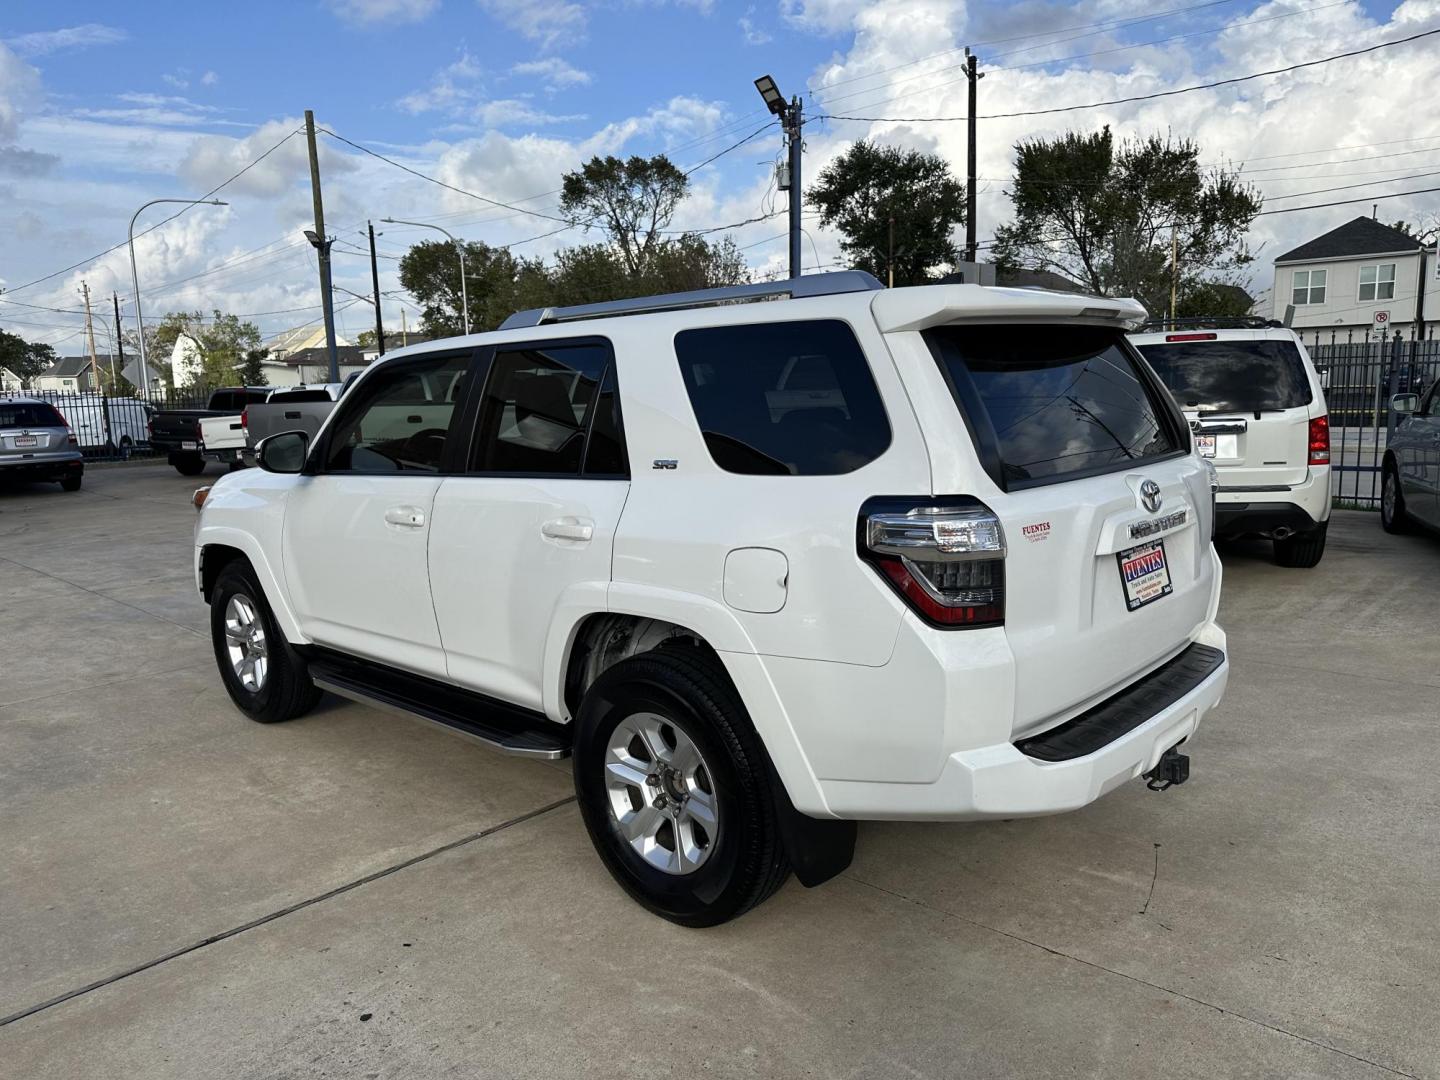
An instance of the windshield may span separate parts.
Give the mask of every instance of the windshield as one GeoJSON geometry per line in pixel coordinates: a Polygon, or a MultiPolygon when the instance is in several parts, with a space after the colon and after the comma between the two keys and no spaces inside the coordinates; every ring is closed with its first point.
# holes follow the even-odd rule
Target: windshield
{"type": "Polygon", "coordinates": [[[1278,411],[1310,404],[1312,393],[1299,350],[1291,340],[1220,340],[1140,344],[1139,349],[1184,410],[1203,412],[1245,412],[1278,411]]]}

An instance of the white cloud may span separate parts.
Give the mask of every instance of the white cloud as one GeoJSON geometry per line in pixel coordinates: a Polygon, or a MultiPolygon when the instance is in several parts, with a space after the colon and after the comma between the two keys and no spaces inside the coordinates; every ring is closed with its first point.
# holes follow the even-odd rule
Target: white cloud
{"type": "Polygon", "coordinates": [[[23,177],[38,177],[50,172],[59,161],[59,156],[15,147],[0,146],[0,175],[23,177]]]}
{"type": "Polygon", "coordinates": [[[162,81],[173,88],[181,90],[188,89],[190,84],[186,73],[183,69],[177,73],[165,73],[160,76],[162,81]]]}
{"type": "Polygon", "coordinates": [[[24,113],[38,104],[41,99],[41,83],[39,73],[20,58],[2,42],[0,42],[0,143],[13,140],[17,137],[21,117],[24,113]]]}
{"type": "Polygon", "coordinates": [[[746,44],[759,46],[768,43],[773,39],[772,35],[757,24],[753,17],[757,11],[752,4],[743,16],[738,19],[738,24],[746,44]]]}
{"type": "Polygon", "coordinates": [[[474,121],[485,127],[513,126],[522,124],[545,125],[568,122],[584,119],[583,114],[555,115],[536,108],[528,101],[517,99],[500,99],[486,102],[477,106],[472,113],[474,121]]]}
{"type": "Polygon", "coordinates": [[[422,21],[438,8],[440,0],[327,0],[329,7],[336,16],[349,23],[362,26],[422,21]]]}
{"type": "Polygon", "coordinates": [[[781,0],[780,11],[785,20],[795,27],[812,32],[834,35],[850,29],[861,12],[872,5],[866,0],[781,0]]]}
{"type": "Polygon", "coordinates": [[[483,71],[468,52],[464,51],[456,60],[436,72],[427,88],[411,92],[397,101],[396,105],[404,111],[414,114],[446,110],[454,110],[472,103],[478,99],[484,89],[480,84],[483,71]]]}
{"type": "MultiPolygon", "coordinates": [[[[258,159],[284,136],[303,126],[299,118],[291,118],[267,123],[246,137],[237,139],[219,135],[204,135],[193,140],[178,168],[179,175],[196,191],[210,190],[258,159]]],[[[297,134],[225,188],[227,193],[260,196],[279,195],[297,186],[308,186],[308,153],[304,138],[297,134]]],[[[317,143],[323,177],[353,171],[356,167],[355,158],[334,150],[330,141],[322,136],[317,143]]]]}
{"type": "Polygon", "coordinates": [[[586,11],[581,5],[570,0],[476,0],[481,8],[508,28],[530,39],[539,42],[543,48],[553,48],[576,43],[584,39],[588,23],[586,11]]]}
{"type": "Polygon", "coordinates": [[[125,30],[100,24],[92,23],[73,27],[23,34],[5,42],[18,54],[28,56],[39,56],[65,50],[120,43],[129,38],[125,30]]]}
{"type": "Polygon", "coordinates": [[[592,80],[591,73],[576,68],[565,60],[555,57],[518,63],[511,68],[511,74],[518,76],[539,78],[551,89],[582,85],[588,85],[592,80]]]}
{"type": "Polygon", "coordinates": [[[213,86],[219,83],[219,76],[214,70],[207,70],[200,78],[201,84],[205,86],[213,86]]]}

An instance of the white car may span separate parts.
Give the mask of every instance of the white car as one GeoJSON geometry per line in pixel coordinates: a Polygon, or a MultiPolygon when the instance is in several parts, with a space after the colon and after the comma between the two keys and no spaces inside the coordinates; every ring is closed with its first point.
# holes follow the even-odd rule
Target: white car
{"type": "Polygon", "coordinates": [[[1245,319],[1241,328],[1223,326],[1224,320],[1196,320],[1197,325],[1131,335],[1131,339],[1172,392],[1192,426],[1198,452],[1212,462],[1218,475],[1217,539],[1257,534],[1272,540],[1277,564],[1308,569],[1319,564],[1324,552],[1331,506],[1329,417],[1322,382],[1300,338],[1290,329],[1258,319],[1245,319]]]}
{"type": "Polygon", "coordinates": [[[310,709],[323,689],[424,718],[513,754],[572,758],[580,809],[597,851],[616,880],[651,911],[688,926],[719,924],[766,899],[792,871],[813,886],[849,865],[858,819],[1004,819],[1078,809],[1133,778],[1159,789],[1186,779],[1189,759],[1177,749],[1221,698],[1228,674],[1224,634],[1215,621],[1222,571],[1211,544],[1212,489],[1182,416],[1123,333],[1145,316],[1138,303],[963,284],[885,290],[868,274],[842,273],[668,297],[516,314],[498,331],[403,349],[366,369],[313,440],[296,431],[264,440],[256,469],[223,477],[204,498],[196,534],[196,585],[209,604],[219,673],[238,708],[260,722],[286,720],[310,709]]]}

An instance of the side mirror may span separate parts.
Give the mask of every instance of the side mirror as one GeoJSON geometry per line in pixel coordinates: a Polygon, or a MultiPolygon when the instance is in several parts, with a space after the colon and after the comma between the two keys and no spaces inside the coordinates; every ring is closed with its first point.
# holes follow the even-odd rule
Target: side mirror
{"type": "Polygon", "coordinates": [[[1398,415],[1407,416],[1412,414],[1417,410],[1419,402],[1419,396],[1412,393],[1406,393],[1393,396],[1390,403],[1391,409],[1398,415]]]}
{"type": "Polygon", "coordinates": [[[308,449],[309,435],[302,431],[288,431],[272,435],[262,440],[256,447],[256,461],[260,468],[266,471],[283,474],[297,474],[302,471],[308,449]]]}

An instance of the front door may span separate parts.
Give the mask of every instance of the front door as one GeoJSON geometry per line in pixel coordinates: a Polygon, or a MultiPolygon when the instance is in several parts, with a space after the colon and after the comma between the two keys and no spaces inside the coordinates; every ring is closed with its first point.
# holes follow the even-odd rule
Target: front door
{"type": "Polygon", "coordinates": [[[531,709],[559,711],[558,692],[545,702],[543,671],[549,631],[567,608],[604,611],[615,531],[629,488],[611,346],[604,339],[587,338],[500,347],[494,354],[475,414],[474,436],[465,475],[445,477],[436,496],[429,545],[430,572],[435,581],[434,608],[452,682],[531,709]]]}
{"type": "Polygon", "coordinates": [[[286,506],[283,541],[284,569],[292,604],[304,634],[318,644],[433,677],[444,677],[444,660],[431,597],[427,560],[427,546],[436,494],[441,486],[452,425],[474,352],[466,349],[389,363],[371,375],[337,406],[337,414],[307,464],[307,473],[292,492],[286,506]]]}

